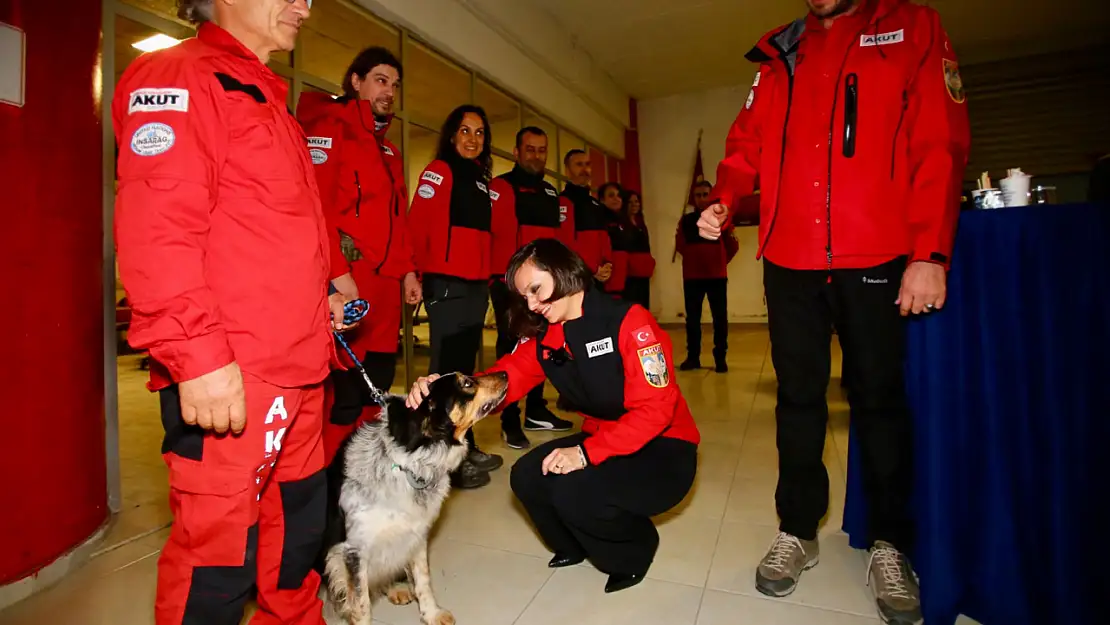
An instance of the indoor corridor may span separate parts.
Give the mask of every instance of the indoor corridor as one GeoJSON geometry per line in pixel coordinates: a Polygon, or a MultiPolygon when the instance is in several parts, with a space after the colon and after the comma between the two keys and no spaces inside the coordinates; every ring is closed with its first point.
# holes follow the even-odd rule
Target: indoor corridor
{"type": "MultiPolygon", "coordinates": [[[[839,355],[834,346],[834,374],[829,393],[831,417],[825,451],[831,486],[831,510],[821,531],[821,564],[805,574],[797,592],[784,599],[766,599],[753,588],[754,568],[775,535],[777,522],[773,501],[776,477],[774,418],[775,382],[765,325],[732,326],[728,374],[718,375],[707,369],[677,375],[703,435],[695,489],[675,511],[656,519],[661,536],[660,550],[644,584],[610,596],[601,592],[606,578],[587,564],[556,571],[547,568],[548,553],[526,520],[508,488],[508,467],[522,452],[507,449],[499,439],[499,419],[490,418],[476,426],[480,447],[505,456],[507,466],[493,473],[491,485],[474,491],[455,491],[446,504],[431,541],[431,566],[438,601],[463,625],[799,625],[865,625],[878,623],[865,582],[867,555],[851,548],[840,529],[844,499],[848,410],[839,385],[839,355]]],[[[145,625],[152,622],[157,556],[167,534],[166,472],[159,455],[161,431],[156,397],[145,391],[137,355],[120,358],[121,448],[125,509],[114,521],[105,544],[114,545],[53,588],[0,612],[0,625],[145,625]]],[[[375,609],[375,624],[417,625],[420,619],[415,605],[396,607],[382,601],[375,609]]],[[[684,356],[683,332],[671,330],[678,360],[684,356]]],[[[528,433],[534,445],[554,435],[528,433]]],[[[417,350],[416,372],[427,366],[417,350]]],[[[553,408],[555,395],[548,385],[549,402],[553,408]]],[[[708,331],[703,353],[710,354],[708,331]]]]}

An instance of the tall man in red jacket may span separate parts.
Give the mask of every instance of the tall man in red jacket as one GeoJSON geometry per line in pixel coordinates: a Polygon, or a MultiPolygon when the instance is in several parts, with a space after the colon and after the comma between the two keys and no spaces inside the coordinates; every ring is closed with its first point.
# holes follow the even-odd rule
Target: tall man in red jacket
{"type": "MultiPolygon", "coordinates": [[[[526,126],[517,133],[514,153],[516,164],[513,170],[494,179],[489,187],[492,204],[491,235],[491,264],[490,293],[498,329],[496,356],[501,358],[514,350],[519,338],[513,335],[509,326],[510,291],[505,282],[505,274],[510,259],[517,250],[536,239],[558,237],[561,222],[560,199],[556,188],[544,179],[548,153],[548,136],[542,128],[526,126]]],[[[545,383],[541,383],[528,393],[525,408],[525,422],[522,430],[520,404],[510,404],[501,414],[503,438],[510,448],[523,449],[531,445],[523,430],[567,431],[573,427],[572,423],[553,414],[547,407],[543,395],[545,383]]]]}
{"type": "MultiPolygon", "coordinates": [[[[301,97],[297,113],[307,135],[308,149],[314,163],[328,230],[332,280],[347,297],[368,299],[372,311],[347,340],[374,384],[382,391],[391,388],[395,375],[399,334],[402,318],[402,291],[406,304],[417,304],[422,298],[407,227],[407,195],[404,177],[404,165],[399,148],[385,137],[393,120],[393,105],[403,76],[400,61],[384,47],[370,47],[357,54],[346,72],[342,97],[335,99],[327,94],[305,92],[301,97]]],[[[368,388],[356,368],[332,372],[329,419],[324,431],[326,461],[330,464],[342,442],[365,420],[376,418],[380,408],[374,404],[368,388]]],[[[350,367],[349,356],[341,353],[340,358],[350,367]]]]}
{"type": "Polygon", "coordinates": [[[560,239],[583,259],[599,283],[606,283],[613,274],[613,255],[604,208],[592,193],[592,168],[589,156],[583,149],[572,149],[564,156],[564,166],[568,180],[561,195],[560,206],[563,221],[560,230],[560,239]]]}
{"type": "Polygon", "coordinates": [[[120,271],[134,314],[129,339],[135,347],[149,349],[152,359],[150,389],[160,391],[173,526],[159,563],[155,618],[157,625],[192,623],[237,625],[254,587],[260,607],[252,624],[322,625],[318,575],[312,570],[325,522],[325,477],[321,437],[324,381],[334,354],[330,329],[341,328],[343,297],[327,295],[328,241],[317,187],[301,128],[288,112],[286,83],[264,65],[272,52],[291,50],[309,9],[305,0],[241,0],[236,3],[181,0],[181,17],[200,24],[197,37],[134,61],[121,78],[113,104],[113,125],[120,148],[115,230],[120,271]]]}
{"type": "Polygon", "coordinates": [[[802,571],[818,562],[817,526],[828,505],[828,476],[822,461],[827,419],[826,390],[830,372],[830,332],[835,322],[848,369],[852,417],[862,450],[872,546],[869,579],[880,616],[888,623],[920,623],[919,587],[905,553],[914,542],[908,510],[912,468],[912,430],[903,377],[905,316],[935,311],[944,305],[946,279],[969,143],[966,99],[955,54],[935,10],[903,0],[808,0],[810,15],[767,34],[746,57],[760,66],[750,93],[730,132],[711,206],[698,221],[702,236],[717,237],[742,198],[752,193],[757,178],[761,187],[760,250],[764,263],[772,357],[779,381],[777,416],[780,477],[776,497],[781,531],[757,570],[757,588],[776,597],[792,593],[802,571]]]}

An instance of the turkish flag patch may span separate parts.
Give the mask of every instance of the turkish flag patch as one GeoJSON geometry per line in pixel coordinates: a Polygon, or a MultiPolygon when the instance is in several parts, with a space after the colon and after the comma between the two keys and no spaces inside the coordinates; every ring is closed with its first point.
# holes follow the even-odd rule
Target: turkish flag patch
{"type": "Polygon", "coordinates": [[[632,334],[637,343],[638,347],[642,347],[658,343],[651,326],[644,326],[633,331],[632,334]]]}

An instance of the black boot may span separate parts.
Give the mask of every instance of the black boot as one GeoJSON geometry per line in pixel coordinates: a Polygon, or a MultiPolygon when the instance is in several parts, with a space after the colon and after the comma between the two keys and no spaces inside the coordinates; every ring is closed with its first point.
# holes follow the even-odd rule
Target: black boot
{"type": "Polygon", "coordinates": [[[687,358],[678,368],[682,371],[693,371],[701,368],[700,356],[690,354],[687,358]]]}
{"type": "Polygon", "coordinates": [[[510,406],[503,411],[501,416],[502,424],[502,436],[507,446],[513,449],[527,449],[532,445],[524,433],[521,424],[521,413],[519,405],[515,404],[510,406]]]}
{"type": "Polygon", "coordinates": [[[714,350],[715,370],[718,373],[728,373],[728,368],[725,350],[714,350]]]}

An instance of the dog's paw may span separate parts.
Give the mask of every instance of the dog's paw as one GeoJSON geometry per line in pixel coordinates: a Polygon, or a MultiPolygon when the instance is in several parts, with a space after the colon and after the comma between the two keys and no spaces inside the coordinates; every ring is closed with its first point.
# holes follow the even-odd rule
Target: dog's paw
{"type": "Polygon", "coordinates": [[[388,589],[387,596],[388,601],[394,605],[407,605],[414,601],[414,596],[412,588],[407,584],[398,584],[388,589]]]}
{"type": "Polygon", "coordinates": [[[427,621],[427,625],[455,625],[456,621],[452,613],[446,610],[441,610],[435,614],[431,620],[427,621]]]}

